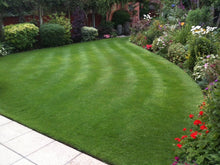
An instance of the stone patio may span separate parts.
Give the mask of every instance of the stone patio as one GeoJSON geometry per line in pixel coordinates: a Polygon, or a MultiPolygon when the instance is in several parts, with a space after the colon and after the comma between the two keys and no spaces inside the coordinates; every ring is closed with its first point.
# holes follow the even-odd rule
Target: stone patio
{"type": "Polygon", "coordinates": [[[0,165],[106,165],[106,164],[90,156],[80,152],[74,149],[55,140],[41,134],[31,129],[24,126],[5,117],[0,115],[0,165]]]}

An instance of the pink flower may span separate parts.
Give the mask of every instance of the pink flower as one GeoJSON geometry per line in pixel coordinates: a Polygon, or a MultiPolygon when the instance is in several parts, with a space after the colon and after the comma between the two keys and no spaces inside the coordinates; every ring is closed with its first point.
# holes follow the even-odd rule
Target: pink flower
{"type": "Polygon", "coordinates": [[[111,37],[110,34],[106,34],[105,33],[104,38],[110,38],[111,37]]]}

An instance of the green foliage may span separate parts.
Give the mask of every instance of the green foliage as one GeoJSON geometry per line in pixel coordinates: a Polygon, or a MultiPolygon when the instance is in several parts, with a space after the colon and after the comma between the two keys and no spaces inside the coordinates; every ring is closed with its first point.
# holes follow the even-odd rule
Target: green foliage
{"type": "Polygon", "coordinates": [[[198,58],[195,66],[193,70],[193,75],[192,75],[194,79],[200,86],[200,87],[204,89],[210,83],[217,79],[217,78],[220,74],[220,59],[218,55],[212,55],[214,54],[203,57],[198,58]]]}
{"type": "Polygon", "coordinates": [[[165,33],[165,34],[161,36],[158,38],[154,39],[152,46],[154,52],[157,52],[159,54],[166,54],[168,51],[168,49],[170,45],[172,42],[171,36],[169,34],[165,33]]]}
{"type": "Polygon", "coordinates": [[[40,28],[40,41],[42,46],[45,47],[50,47],[64,45],[65,43],[64,36],[65,38],[65,30],[63,26],[58,24],[43,24],[40,28]]]}
{"type": "Polygon", "coordinates": [[[66,18],[64,13],[61,13],[59,16],[56,12],[56,14],[54,14],[51,16],[50,17],[51,20],[48,22],[54,24],[58,24],[62,25],[65,29],[64,41],[66,45],[67,44],[71,43],[72,39],[71,41],[71,31],[72,27],[71,22],[69,18],[66,18]]]}
{"type": "Polygon", "coordinates": [[[206,56],[207,55],[211,54],[215,54],[217,53],[217,49],[212,42],[208,38],[204,37],[199,37],[193,36],[195,37],[191,37],[189,41],[189,62],[189,69],[193,70],[193,66],[194,67],[197,60],[197,58],[206,56]]]}
{"type": "Polygon", "coordinates": [[[181,138],[179,143],[183,146],[176,150],[176,156],[178,156],[178,162],[191,162],[195,163],[199,165],[215,165],[219,164],[220,160],[220,140],[219,142],[220,134],[220,86],[216,79],[216,81],[210,84],[206,93],[207,96],[205,101],[199,107],[199,114],[196,120],[193,120],[194,125],[190,128],[193,130],[189,131],[188,128],[184,134],[187,135],[187,133],[189,137],[181,138]],[[196,125],[194,121],[199,120],[202,122],[196,125]]]}
{"type": "Polygon", "coordinates": [[[22,24],[18,24],[5,26],[4,31],[5,40],[8,45],[15,48],[17,51],[26,50],[32,48],[33,48],[34,44],[37,41],[36,38],[37,37],[39,32],[39,28],[33,24],[29,23],[20,23],[22,24]]]}
{"type": "Polygon", "coordinates": [[[184,62],[186,58],[185,57],[187,53],[184,47],[181,43],[174,43],[176,44],[172,44],[168,49],[168,54],[167,56],[168,60],[178,65],[180,65],[184,62]]]}
{"type": "Polygon", "coordinates": [[[119,10],[115,12],[114,13],[112,19],[112,23],[113,21],[115,25],[117,25],[122,24],[122,26],[125,22],[129,22],[130,20],[130,16],[128,12],[124,10],[119,10]]]}
{"type": "Polygon", "coordinates": [[[147,35],[147,42],[148,44],[152,44],[155,38],[157,38],[162,35],[163,31],[163,30],[162,26],[158,20],[155,20],[150,26],[148,31],[147,32],[146,37],[147,35]]]}
{"type": "Polygon", "coordinates": [[[200,8],[193,10],[189,11],[188,15],[186,19],[186,23],[192,25],[211,25],[213,20],[213,15],[211,13],[210,8],[206,7],[204,7],[202,8],[200,10],[200,8]]]}
{"type": "Polygon", "coordinates": [[[110,34],[113,32],[114,23],[109,21],[102,21],[98,27],[98,31],[99,35],[110,34]]]}
{"type": "Polygon", "coordinates": [[[141,31],[135,34],[132,34],[129,39],[130,41],[130,42],[134,43],[139,46],[145,46],[147,44],[147,40],[146,33],[141,31]]]}
{"type": "Polygon", "coordinates": [[[84,26],[81,28],[82,37],[83,41],[88,41],[95,40],[98,35],[98,30],[96,28],[84,26]]]}
{"type": "Polygon", "coordinates": [[[5,56],[9,53],[7,51],[2,43],[0,43],[0,56],[5,56]]]}
{"type": "Polygon", "coordinates": [[[190,35],[192,35],[192,34],[190,30],[191,30],[191,26],[190,25],[186,25],[184,26],[180,29],[176,30],[173,35],[173,38],[174,42],[183,44],[184,46],[187,42],[187,40],[190,35]]]}

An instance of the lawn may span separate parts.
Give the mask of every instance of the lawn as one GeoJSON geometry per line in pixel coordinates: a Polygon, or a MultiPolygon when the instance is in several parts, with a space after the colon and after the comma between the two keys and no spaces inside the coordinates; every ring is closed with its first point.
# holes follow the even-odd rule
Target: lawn
{"type": "Polygon", "coordinates": [[[0,113],[34,129],[95,157],[110,164],[121,165],[170,165],[173,158],[173,148],[174,138],[181,134],[181,130],[189,125],[188,114],[195,111],[197,106],[202,99],[202,92],[193,80],[181,69],[161,57],[147,51],[130,43],[127,38],[110,39],[69,45],[61,47],[37,50],[19,53],[0,58],[0,113]]]}

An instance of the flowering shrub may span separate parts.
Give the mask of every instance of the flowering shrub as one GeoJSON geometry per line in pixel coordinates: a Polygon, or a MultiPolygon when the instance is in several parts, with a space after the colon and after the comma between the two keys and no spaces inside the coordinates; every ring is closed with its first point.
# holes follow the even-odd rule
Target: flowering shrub
{"type": "Polygon", "coordinates": [[[167,53],[168,49],[168,48],[171,44],[172,42],[171,38],[166,32],[164,35],[159,37],[160,38],[156,38],[153,42],[152,47],[154,52],[158,52],[156,51],[163,53],[167,53]]]}
{"type": "Polygon", "coordinates": [[[6,49],[5,49],[3,45],[0,44],[0,56],[6,56],[8,53],[6,49]]]}
{"type": "Polygon", "coordinates": [[[179,43],[175,43],[177,44],[172,44],[168,49],[168,53],[167,58],[168,60],[180,66],[181,66],[181,64],[185,61],[186,51],[183,45],[179,43]]]}
{"type": "Polygon", "coordinates": [[[205,57],[200,57],[197,62],[193,70],[193,74],[192,75],[196,82],[200,84],[201,86],[201,87],[205,85],[205,86],[215,80],[216,80],[219,75],[220,71],[220,60],[218,55],[214,55],[212,54],[205,57]]]}
{"type": "Polygon", "coordinates": [[[215,54],[217,53],[217,49],[210,39],[206,38],[208,37],[202,37],[194,36],[188,41],[189,43],[189,62],[189,69],[193,70],[194,67],[199,57],[203,57],[209,54],[215,54]]]}
{"type": "Polygon", "coordinates": [[[152,50],[152,45],[145,45],[142,47],[148,50],[152,50]]]}
{"type": "Polygon", "coordinates": [[[147,44],[147,38],[145,33],[143,32],[139,32],[135,35],[131,35],[129,40],[131,41],[129,42],[132,42],[139,46],[142,46],[147,44]]]}
{"type": "Polygon", "coordinates": [[[175,159],[172,165],[188,164],[188,165],[192,164],[205,165],[217,165],[220,161],[220,154],[219,150],[220,148],[220,141],[216,139],[220,138],[220,124],[219,126],[220,118],[220,87],[217,79],[207,91],[207,95],[206,100],[199,105],[198,115],[189,114],[189,117],[193,124],[191,128],[183,128],[183,136],[174,138],[176,142],[176,146],[177,148],[175,154],[175,159]]]}
{"type": "Polygon", "coordinates": [[[212,27],[208,26],[205,28],[200,27],[202,26],[192,26],[191,31],[193,35],[198,35],[199,36],[203,35],[208,34],[211,32],[212,32],[218,28],[216,27],[212,27]]]}

